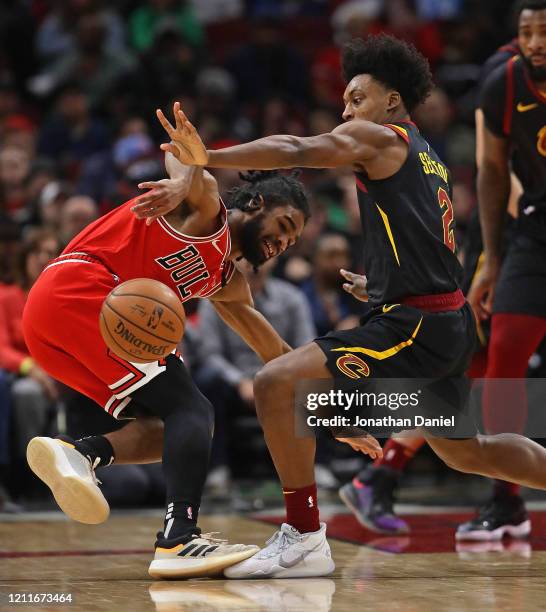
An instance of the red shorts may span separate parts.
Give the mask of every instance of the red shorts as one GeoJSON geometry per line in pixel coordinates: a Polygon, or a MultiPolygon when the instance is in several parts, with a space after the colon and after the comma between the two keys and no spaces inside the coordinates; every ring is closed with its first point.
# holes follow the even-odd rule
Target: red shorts
{"type": "Polygon", "coordinates": [[[119,283],[120,279],[96,260],[84,259],[77,255],[61,257],[46,268],[30,291],[23,315],[23,331],[29,351],[38,364],[53,377],[94,400],[115,418],[122,418],[121,414],[131,400],[131,394],[167,369],[164,360],[145,364],[128,362],[118,357],[110,351],[104,342],[99,330],[99,315],[102,304],[109,292],[119,283]]]}

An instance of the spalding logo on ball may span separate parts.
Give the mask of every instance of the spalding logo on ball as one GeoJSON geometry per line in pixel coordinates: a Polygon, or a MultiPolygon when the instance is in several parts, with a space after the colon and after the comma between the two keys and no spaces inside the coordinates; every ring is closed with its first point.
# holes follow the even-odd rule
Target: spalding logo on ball
{"type": "Polygon", "coordinates": [[[180,300],[172,290],[162,283],[151,279],[140,278],[124,282],[111,291],[103,303],[99,319],[100,331],[105,342],[112,352],[124,360],[140,363],[154,362],[166,356],[174,350],[183,337],[185,323],[185,312],[180,300]]]}

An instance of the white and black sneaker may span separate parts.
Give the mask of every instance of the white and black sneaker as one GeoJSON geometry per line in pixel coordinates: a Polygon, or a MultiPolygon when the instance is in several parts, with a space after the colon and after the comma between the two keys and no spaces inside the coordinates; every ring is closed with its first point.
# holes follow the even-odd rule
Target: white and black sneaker
{"type": "Polygon", "coordinates": [[[273,535],[267,542],[266,547],[247,560],[232,566],[225,570],[224,575],[229,578],[280,578],[313,577],[325,576],[331,574],[335,568],[335,564],[331,556],[330,548],[326,538],[326,525],[322,522],[318,531],[309,533],[301,533],[289,524],[283,523],[280,530],[273,535]]]}
{"type": "Polygon", "coordinates": [[[91,463],[90,459],[75,449],[74,445],[64,440],[45,437],[36,437],[31,439],[27,447],[27,461],[33,472],[50,488],[57,503],[63,512],[72,519],[81,523],[94,524],[102,523],[108,518],[110,510],[109,505],[98,485],[94,470],[100,460],[96,458],[95,465],[91,463]]]}
{"type": "Polygon", "coordinates": [[[163,540],[162,534],[158,534],[154,559],[149,566],[149,574],[154,578],[174,579],[181,578],[190,578],[219,575],[226,568],[247,559],[259,551],[259,547],[254,545],[234,544],[228,544],[226,540],[213,537],[214,534],[200,534],[196,533],[181,539],[182,541],[173,540],[169,541],[163,540]]]}
{"type": "Polygon", "coordinates": [[[494,497],[491,502],[479,511],[477,517],[459,526],[456,533],[456,541],[468,540],[477,541],[493,541],[500,540],[506,535],[514,537],[527,537],[531,530],[531,523],[522,498],[516,495],[494,497]]]}

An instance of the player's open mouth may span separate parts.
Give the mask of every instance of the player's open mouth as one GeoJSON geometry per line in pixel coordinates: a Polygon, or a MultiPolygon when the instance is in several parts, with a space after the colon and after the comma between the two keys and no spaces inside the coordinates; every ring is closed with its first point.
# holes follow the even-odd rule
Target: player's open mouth
{"type": "Polygon", "coordinates": [[[540,65],[544,65],[546,62],[546,56],[541,54],[539,54],[531,56],[531,63],[538,66],[540,65]]]}
{"type": "Polygon", "coordinates": [[[268,259],[275,256],[275,251],[272,244],[267,240],[265,239],[263,240],[264,248],[264,254],[265,254],[267,259],[268,259]]]}

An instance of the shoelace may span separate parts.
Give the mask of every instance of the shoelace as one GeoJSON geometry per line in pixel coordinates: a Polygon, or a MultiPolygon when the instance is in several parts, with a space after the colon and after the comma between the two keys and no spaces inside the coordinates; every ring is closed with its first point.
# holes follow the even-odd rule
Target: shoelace
{"type": "Polygon", "coordinates": [[[298,539],[294,534],[290,534],[285,531],[279,530],[271,537],[266,541],[266,546],[273,545],[278,539],[277,546],[277,550],[283,550],[293,542],[293,541],[298,539]]]}
{"type": "Polygon", "coordinates": [[[203,539],[208,541],[214,544],[227,544],[228,540],[227,539],[214,537],[215,534],[219,534],[221,532],[208,532],[210,533],[201,534],[200,536],[196,536],[200,539],[203,539]]]}
{"type": "Polygon", "coordinates": [[[96,477],[95,470],[99,465],[100,463],[100,457],[96,457],[94,461],[91,461],[91,457],[88,455],[86,456],[90,464],[91,468],[91,476],[94,483],[98,486],[98,484],[102,484],[102,481],[101,481],[96,477]]]}

